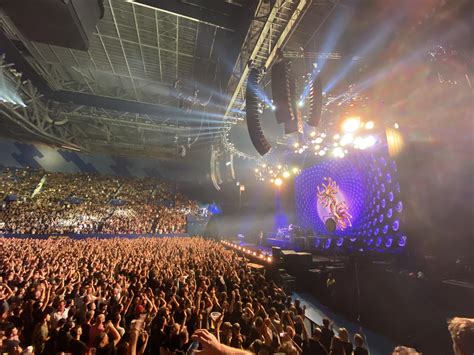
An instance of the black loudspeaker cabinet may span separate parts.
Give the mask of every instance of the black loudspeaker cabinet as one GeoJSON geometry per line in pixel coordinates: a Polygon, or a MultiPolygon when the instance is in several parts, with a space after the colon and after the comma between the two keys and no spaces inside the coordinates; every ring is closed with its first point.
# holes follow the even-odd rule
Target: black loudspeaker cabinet
{"type": "Polygon", "coordinates": [[[315,249],[315,243],[316,237],[314,236],[307,236],[306,239],[306,250],[311,250],[315,249]]]}
{"type": "Polygon", "coordinates": [[[294,241],[295,249],[299,251],[302,251],[306,249],[306,237],[298,236],[300,237],[294,237],[294,241]]]}
{"type": "Polygon", "coordinates": [[[312,254],[305,252],[298,252],[296,258],[296,263],[298,268],[302,270],[306,271],[310,269],[312,265],[312,254]]]}
{"type": "Polygon", "coordinates": [[[298,275],[302,275],[310,269],[312,265],[312,256],[310,253],[302,252],[298,252],[286,250],[282,251],[285,267],[289,270],[290,274],[297,276],[298,275]]]}
{"type": "Polygon", "coordinates": [[[10,18],[21,33],[30,40],[64,47],[86,51],[89,47],[89,42],[94,29],[102,15],[102,0],[2,0],[0,4],[5,12],[10,18]]]}

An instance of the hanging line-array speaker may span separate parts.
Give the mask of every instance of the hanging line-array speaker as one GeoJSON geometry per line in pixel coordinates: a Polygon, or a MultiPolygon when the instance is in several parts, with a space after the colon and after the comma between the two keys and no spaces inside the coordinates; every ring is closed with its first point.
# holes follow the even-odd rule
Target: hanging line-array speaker
{"type": "Polygon", "coordinates": [[[317,75],[312,84],[310,88],[309,97],[309,108],[307,120],[308,125],[316,128],[319,124],[321,119],[322,109],[322,83],[320,75],[317,75]]]}
{"type": "Polygon", "coordinates": [[[256,68],[251,68],[247,82],[246,91],[246,122],[250,138],[255,148],[259,154],[263,156],[270,151],[271,147],[264,135],[260,124],[258,108],[258,100],[257,90],[262,74],[261,70],[256,68]]]}
{"type": "Polygon", "coordinates": [[[289,75],[288,74],[287,81],[288,81],[287,86],[287,90],[290,110],[292,119],[284,122],[284,128],[285,134],[289,134],[297,132],[303,133],[302,113],[298,106],[296,96],[297,98],[297,86],[296,79],[289,75]]]}
{"type": "Polygon", "coordinates": [[[285,59],[281,59],[272,66],[271,73],[272,97],[275,108],[275,115],[277,123],[281,124],[290,121],[294,119],[294,113],[291,106],[291,92],[290,85],[292,84],[290,68],[290,62],[285,59]]]}

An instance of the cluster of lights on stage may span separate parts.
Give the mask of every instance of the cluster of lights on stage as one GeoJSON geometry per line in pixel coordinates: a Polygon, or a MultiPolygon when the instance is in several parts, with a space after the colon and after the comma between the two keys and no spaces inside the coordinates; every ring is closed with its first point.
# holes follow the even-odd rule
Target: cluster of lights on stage
{"type": "Polygon", "coordinates": [[[291,167],[284,164],[280,164],[274,165],[267,163],[262,163],[255,168],[255,175],[258,181],[265,182],[269,182],[278,186],[282,186],[285,180],[288,180],[297,175],[301,172],[301,169],[297,167],[291,167]]]}
{"type": "Polygon", "coordinates": [[[309,139],[304,143],[295,142],[293,146],[295,154],[302,154],[309,150],[313,152],[314,155],[322,157],[328,155],[337,158],[343,158],[349,153],[350,149],[364,150],[373,146],[377,143],[377,139],[375,135],[371,134],[375,127],[375,123],[372,121],[363,122],[359,116],[351,116],[344,119],[339,130],[331,136],[325,133],[317,134],[316,130],[310,132],[309,139]]]}
{"type": "Polygon", "coordinates": [[[253,257],[254,258],[259,259],[268,263],[271,263],[273,259],[272,258],[269,254],[266,254],[262,252],[250,249],[251,248],[241,246],[237,244],[227,241],[222,241],[222,243],[226,246],[231,248],[238,252],[239,252],[243,253],[249,257],[253,257]]]}

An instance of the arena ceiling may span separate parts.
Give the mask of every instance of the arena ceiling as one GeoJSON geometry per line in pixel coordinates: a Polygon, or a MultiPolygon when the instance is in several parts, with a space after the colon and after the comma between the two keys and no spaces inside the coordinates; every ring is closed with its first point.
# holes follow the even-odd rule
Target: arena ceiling
{"type": "Polygon", "coordinates": [[[233,106],[242,105],[242,90],[245,86],[246,66],[249,59],[262,63],[271,64],[277,47],[286,44],[294,32],[298,42],[305,42],[300,38],[312,32],[294,30],[302,19],[310,20],[313,26],[324,19],[338,1],[280,0],[187,1],[183,2],[106,0],[104,16],[95,29],[87,52],[30,41],[21,35],[6,14],[1,17],[2,36],[1,43],[6,56],[5,65],[14,63],[16,70],[32,81],[34,88],[25,88],[21,93],[29,95],[22,100],[39,102],[34,109],[43,108],[42,112],[17,112],[37,128],[17,129],[25,123],[17,119],[14,126],[2,119],[2,124],[10,134],[24,138],[49,139],[41,131],[49,122],[32,122],[31,116],[48,117],[59,124],[48,131],[55,135],[61,130],[59,137],[64,145],[86,150],[102,149],[118,153],[172,156],[183,147],[189,150],[207,150],[211,144],[221,144],[223,133],[240,120],[234,113],[233,106]],[[26,59],[22,66],[18,59],[26,59]]]}
{"type": "Polygon", "coordinates": [[[298,56],[302,49],[335,62],[355,53],[354,47],[360,42],[361,25],[377,17],[381,7],[369,0],[198,0],[175,1],[153,0],[104,0],[105,13],[93,32],[88,52],[29,41],[23,37],[6,15],[0,16],[0,46],[5,54],[2,77],[18,90],[24,105],[2,103],[1,130],[7,135],[24,139],[34,139],[85,151],[99,150],[119,154],[131,154],[173,158],[194,152],[209,152],[212,145],[237,154],[241,153],[227,138],[226,134],[234,127],[243,127],[244,91],[249,59],[258,65],[271,66],[278,48],[283,48],[291,55],[298,56]],[[332,19],[348,9],[355,9],[357,14],[348,25],[340,41],[327,53],[319,53],[330,33],[332,19]]]}

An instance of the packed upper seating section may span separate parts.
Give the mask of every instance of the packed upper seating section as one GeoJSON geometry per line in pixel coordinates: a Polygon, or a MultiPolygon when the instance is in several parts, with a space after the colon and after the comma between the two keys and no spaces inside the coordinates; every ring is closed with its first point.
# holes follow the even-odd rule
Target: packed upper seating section
{"type": "Polygon", "coordinates": [[[0,231],[4,233],[35,234],[68,233],[99,233],[122,234],[158,233],[162,234],[173,233],[181,233],[186,231],[186,214],[198,209],[197,203],[180,194],[172,185],[153,178],[137,178],[113,176],[104,176],[84,173],[78,174],[53,173],[32,169],[14,169],[4,168],[0,175],[0,197],[3,202],[0,214],[0,231]]]}

